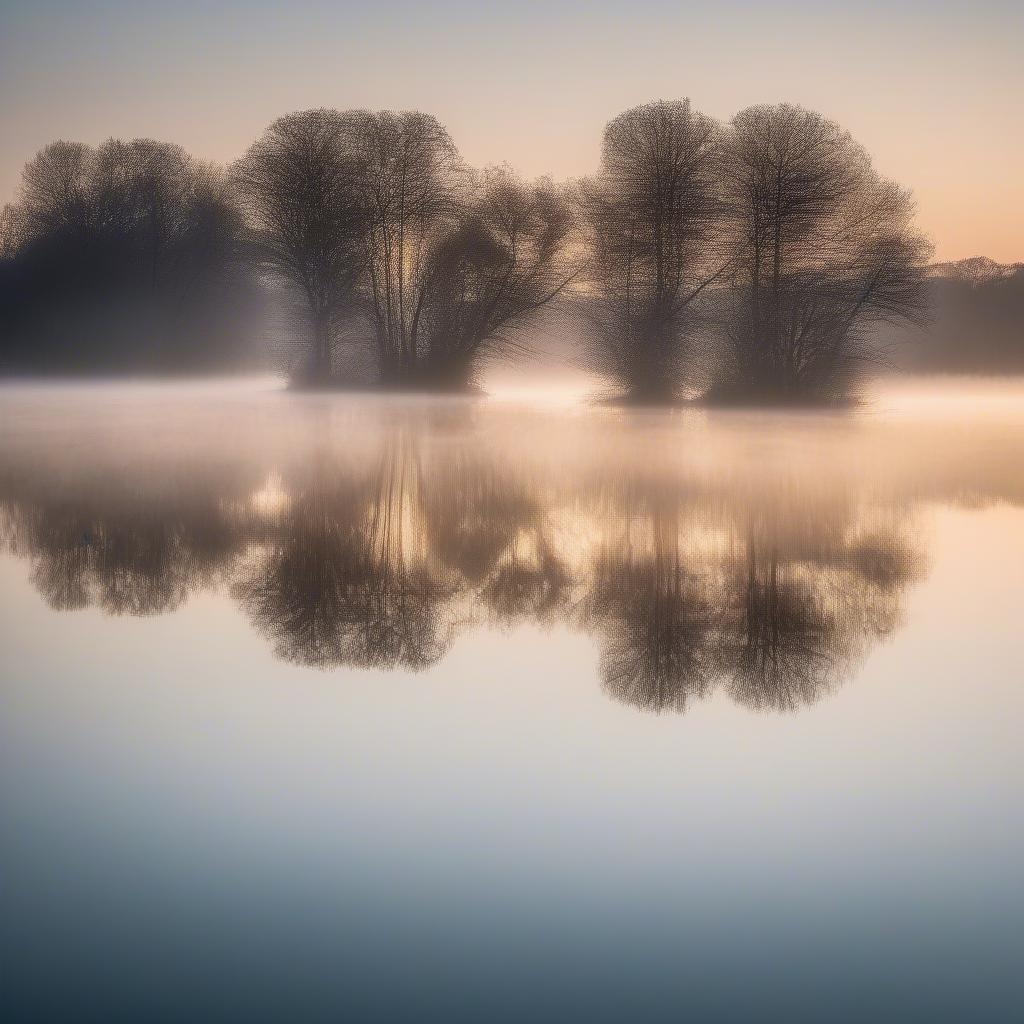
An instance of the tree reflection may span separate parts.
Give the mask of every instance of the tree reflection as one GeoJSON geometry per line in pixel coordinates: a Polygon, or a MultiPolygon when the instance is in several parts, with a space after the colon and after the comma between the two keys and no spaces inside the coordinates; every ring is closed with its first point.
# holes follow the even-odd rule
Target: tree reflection
{"type": "Polygon", "coordinates": [[[706,579],[682,559],[678,513],[658,509],[653,515],[648,542],[637,544],[633,536],[601,550],[595,563],[587,614],[588,621],[601,635],[600,668],[604,690],[617,700],[649,711],[685,711],[692,700],[705,697],[714,688],[716,652],[714,603],[706,579]]]}
{"type": "Polygon", "coordinates": [[[755,544],[748,541],[747,571],[735,578],[732,596],[735,627],[725,651],[725,665],[729,680],[729,690],[734,699],[752,708],[791,711],[814,702],[836,680],[838,664],[847,660],[849,637],[830,602],[821,579],[781,560],[776,548],[760,556],[755,544]]]}
{"type": "Polygon", "coordinates": [[[493,624],[508,625],[523,621],[554,621],[570,600],[571,576],[547,534],[545,526],[546,507],[536,480],[478,452],[459,451],[448,455],[440,464],[432,465],[420,489],[423,523],[427,538],[439,561],[460,579],[462,587],[473,592],[473,603],[493,624]]]}
{"type": "Polygon", "coordinates": [[[548,625],[565,615],[572,601],[573,576],[539,528],[532,527],[516,534],[480,590],[479,598],[490,614],[492,621],[507,625],[527,621],[548,625]]]}
{"type": "Polygon", "coordinates": [[[258,630],[270,638],[279,657],[300,664],[323,668],[339,666],[422,669],[440,660],[450,645],[454,630],[450,606],[456,585],[435,567],[424,547],[422,526],[411,512],[420,473],[416,453],[400,442],[388,449],[369,479],[340,481],[323,468],[295,497],[267,550],[258,555],[232,589],[258,630]]]}
{"type": "Polygon", "coordinates": [[[775,529],[747,530],[745,560],[733,567],[727,601],[733,623],[724,648],[724,669],[731,698],[757,710],[792,711],[814,703],[846,679],[862,658],[870,644],[890,634],[900,618],[900,591],[917,574],[922,561],[894,522],[888,534],[863,537],[829,530],[810,551],[783,547],[775,529]]]}
{"type": "Polygon", "coordinates": [[[613,698],[649,712],[681,712],[721,687],[734,701],[757,711],[792,712],[813,703],[845,681],[871,644],[889,635],[899,622],[901,590],[920,571],[921,559],[896,521],[861,527],[855,507],[842,503],[760,500],[755,504],[733,495],[723,504],[694,500],[685,505],[656,487],[645,493],[625,484],[620,495],[626,513],[616,532],[607,533],[591,568],[583,623],[598,636],[602,685],[613,698]]]}
{"type": "Polygon", "coordinates": [[[135,467],[120,477],[69,477],[0,465],[0,519],[7,548],[32,562],[32,582],[53,609],[97,607],[109,614],[144,615],[173,611],[201,587],[224,587],[281,659],[308,667],[421,670],[440,663],[459,634],[479,626],[564,625],[590,632],[598,647],[601,685],[610,698],[649,713],[681,713],[718,692],[755,711],[792,712],[816,702],[846,680],[871,648],[899,627],[903,590],[921,572],[922,558],[910,542],[907,515],[874,511],[852,495],[819,493],[762,481],[753,491],[704,480],[683,485],[657,473],[621,468],[592,487],[475,446],[427,444],[423,432],[398,425],[344,456],[329,442],[297,459],[279,458],[275,477],[257,460],[227,472],[225,468],[135,467]]]}
{"type": "Polygon", "coordinates": [[[153,615],[176,610],[196,591],[210,585],[227,571],[246,543],[245,531],[221,502],[231,493],[232,481],[221,476],[217,481],[192,479],[188,494],[149,496],[110,488],[107,481],[97,481],[83,488],[73,501],[46,495],[6,504],[9,542],[12,552],[29,556],[32,561],[32,581],[47,602],[55,610],[71,610],[94,606],[111,615],[153,615]]]}

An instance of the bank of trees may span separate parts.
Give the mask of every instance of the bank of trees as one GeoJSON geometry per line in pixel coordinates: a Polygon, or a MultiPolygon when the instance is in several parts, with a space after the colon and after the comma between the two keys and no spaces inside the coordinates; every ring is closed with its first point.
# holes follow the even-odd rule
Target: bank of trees
{"type": "Polygon", "coordinates": [[[25,166],[18,201],[5,209],[0,265],[0,365],[12,370],[119,370],[230,366],[243,357],[245,340],[241,311],[252,299],[251,282],[236,253],[244,225],[223,170],[190,158],[180,147],[147,139],[110,140],[97,148],[59,141],[45,147],[25,166]]]}
{"type": "Polygon", "coordinates": [[[126,294],[202,309],[197,295],[225,297],[224,283],[245,271],[285,298],[303,354],[290,368],[300,381],[327,385],[341,381],[347,348],[371,352],[379,380],[388,385],[460,389],[471,383],[485,358],[521,355],[540,321],[572,322],[591,366],[625,399],[651,403],[700,394],[735,400],[805,402],[843,398],[873,354],[873,341],[885,325],[921,319],[927,244],[913,228],[910,194],[875,173],[868,155],[840,127],[814,112],[786,105],[749,108],[724,126],[682,102],[653,102],[618,115],[606,127],[598,173],[572,186],[523,181],[507,168],[467,168],[443,125],[425,113],[309,110],[277,119],[227,173],[197,163],[177,148],[144,140],[106,143],[96,151],[69,142],[50,145],[26,167],[21,195],[4,216],[1,306],[5,335],[24,294],[87,296],[94,306],[113,307],[126,294]]]}
{"type": "Polygon", "coordinates": [[[900,320],[919,321],[924,312],[923,270],[931,247],[912,226],[913,204],[908,192],[874,172],[868,154],[840,127],[815,112],[783,105],[751,107],[734,118],[723,156],[734,288],[723,307],[727,345],[722,388],[740,399],[801,401],[842,397],[874,354],[872,342],[881,326],[900,320]]]}
{"type": "Polygon", "coordinates": [[[600,172],[581,188],[590,287],[580,301],[593,328],[589,337],[596,364],[629,399],[656,401],[686,393],[739,401],[818,402],[844,398],[876,352],[873,342],[883,324],[920,320],[924,312],[923,271],[930,247],[912,225],[913,206],[909,193],[875,173],[867,153],[839,126],[816,113],[789,105],[753,107],[740,113],[724,129],[683,103],[658,102],[636,108],[617,117],[606,128],[600,172]]]}
{"type": "Polygon", "coordinates": [[[355,338],[373,349],[380,381],[390,385],[464,387],[483,353],[512,351],[522,330],[570,281],[566,243],[572,221],[567,192],[548,182],[526,184],[505,168],[478,173],[464,166],[448,133],[433,117],[419,113],[311,110],[277,120],[232,171],[239,203],[252,225],[252,253],[261,266],[296,294],[309,324],[310,351],[304,373],[315,382],[334,380],[336,351],[343,338],[355,338]]]}

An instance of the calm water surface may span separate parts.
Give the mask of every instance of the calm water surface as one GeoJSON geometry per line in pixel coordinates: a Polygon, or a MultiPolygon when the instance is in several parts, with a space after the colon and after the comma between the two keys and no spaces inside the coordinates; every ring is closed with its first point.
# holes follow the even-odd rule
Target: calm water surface
{"type": "Polygon", "coordinates": [[[1024,942],[1024,638],[1024,386],[944,383],[883,393],[858,413],[625,413],[573,403],[294,396],[251,385],[0,387],[0,845],[4,1019],[131,1020],[684,1020],[1012,1020],[1021,1013],[1024,942]]]}

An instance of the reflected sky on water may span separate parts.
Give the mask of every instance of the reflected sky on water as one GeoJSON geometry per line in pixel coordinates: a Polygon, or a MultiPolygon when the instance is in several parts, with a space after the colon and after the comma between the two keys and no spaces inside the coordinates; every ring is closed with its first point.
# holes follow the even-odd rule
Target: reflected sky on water
{"type": "Polygon", "coordinates": [[[3,387],[0,391],[0,619],[3,666],[0,789],[4,810],[5,958],[18,968],[3,997],[20,1010],[154,1017],[254,1017],[647,1018],[1006,1019],[1019,996],[1022,824],[1020,604],[1024,561],[1024,387],[947,381],[882,394],[856,413],[621,412],[548,396],[548,401],[300,396],[251,385],[3,387]]]}

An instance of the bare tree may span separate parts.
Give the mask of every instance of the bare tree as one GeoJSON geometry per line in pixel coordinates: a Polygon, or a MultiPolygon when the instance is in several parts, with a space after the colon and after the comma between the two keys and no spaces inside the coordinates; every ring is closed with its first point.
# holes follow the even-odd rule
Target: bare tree
{"type": "Polygon", "coordinates": [[[125,341],[161,354],[201,341],[224,303],[224,288],[241,279],[239,253],[296,300],[312,379],[330,381],[343,324],[361,328],[385,383],[460,389],[470,384],[483,359],[528,352],[526,333],[554,309],[569,310],[586,323],[589,360],[624,396],[637,401],[663,401],[702,390],[715,369],[711,395],[743,400],[818,401],[844,398],[880,348],[887,327],[925,320],[924,265],[930,246],[914,228],[911,195],[876,173],[866,152],[832,121],[796,106],[758,106],[739,113],[726,131],[684,101],[654,102],[623,112],[605,127],[600,172],[578,188],[579,222],[565,191],[546,180],[526,184],[505,167],[476,173],[465,167],[444,126],[421,112],[306,110],[276,120],[227,176],[175,146],[146,139],[108,141],[96,149],[75,142],[52,142],[26,166],[18,199],[0,215],[0,362],[24,367],[45,350],[60,370],[96,362],[135,367],[125,341]],[[556,303],[575,279],[573,307],[556,303]]]}
{"type": "Polygon", "coordinates": [[[250,251],[258,264],[300,296],[312,330],[312,375],[321,382],[331,376],[335,335],[339,318],[354,301],[355,290],[365,266],[362,232],[364,216],[352,147],[353,117],[333,110],[315,109],[287,115],[275,121],[234,167],[232,175],[238,197],[253,229],[250,251]]]}
{"type": "Polygon", "coordinates": [[[382,381],[445,388],[466,386],[479,355],[515,349],[515,335],[564,287],[569,275],[560,259],[571,218],[562,193],[547,181],[528,186],[503,167],[475,175],[463,166],[448,133],[434,118],[417,112],[352,113],[352,146],[358,166],[366,272],[364,278],[382,381]]]}
{"type": "Polygon", "coordinates": [[[20,192],[15,208],[15,215],[23,238],[75,231],[84,234],[95,222],[94,204],[90,200],[92,171],[95,155],[89,147],[81,143],[56,141],[43,148],[23,169],[20,192]]]}
{"type": "Polygon", "coordinates": [[[15,207],[8,202],[0,210],[0,260],[11,260],[17,252],[20,240],[15,207]]]}
{"type": "Polygon", "coordinates": [[[210,288],[218,276],[233,263],[240,224],[221,170],[193,159],[181,147],[148,139],[108,140],[95,152],[91,164],[89,199],[92,234],[123,252],[137,285],[166,291],[172,304],[180,304],[186,297],[210,288]]]}
{"type": "Polygon", "coordinates": [[[56,142],[42,149],[24,169],[19,196],[7,213],[8,258],[14,265],[15,291],[11,330],[22,359],[40,365],[65,350],[81,365],[103,366],[106,359],[115,367],[173,365],[196,336],[215,334],[212,324],[231,304],[227,289],[238,283],[236,252],[240,224],[221,170],[193,159],[178,146],[148,139],[110,140],[96,149],[74,142],[56,142]]]}
{"type": "Polygon", "coordinates": [[[481,175],[456,224],[429,253],[417,295],[416,339],[421,349],[419,356],[426,379],[438,385],[460,387],[467,384],[481,355],[498,356],[521,353],[526,347],[517,340],[576,274],[567,264],[565,242],[573,221],[564,193],[548,181],[526,185],[507,169],[499,167],[481,175]]]}
{"type": "Polygon", "coordinates": [[[672,398],[679,389],[701,314],[701,300],[726,271],[718,236],[721,219],[720,184],[720,127],[711,119],[693,110],[688,100],[650,103],[622,113],[605,128],[601,167],[597,177],[582,184],[581,197],[587,234],[588,274],[582,300],[583,315],[592,328],[594,366],[631,398],[647,401],[672,398]]]}
{"type": "MultiPolygon", "coordinates": [[[[193,160],[181,147],[149,139],[109,140],[95,150],[78,143],[57,142],[45,147],[24,169],[19,200],[11,210],[20,243],[57,242],[66,248],[78,243],[96,250],[116,248],[123,264],[119,273],[133,274],[153,285],[182,269],[182,262],[197,258],[214,239],[211,223],[219,219],[223,228],[233,218],[223,180],[216,168],[193,160]]],[[[220,241],[226,246],[232,242],[229,231],[220,241]]]]}
{"type": "Polygon", "coordinates": [[[414,376],[420,353],[419,328],[428,255],[455,222],[459,208],[460,163],[458,153],[445,128],[433,117],[417,112],[358,112],[349,115],[348,138],[358,169],[358,191],[362,211],[361,232],[362,254],[381,378],[387,382],[414,376]]]}
{"type": "Polygon", "coordinates": [[[795,106],[754,106],[735,116],[727,139],[726,184],[733,227],[735,279],[734,301],[728,315],[725,385],[743,398],[801,401],[841,398],[871,354],[871,335],[881,324],[921,317],[923,308],[922,271],[930,247],[911,225],[914,209],[910,194],[876,174],[866,151],[837,125],[818,114],[795,106]]]}

